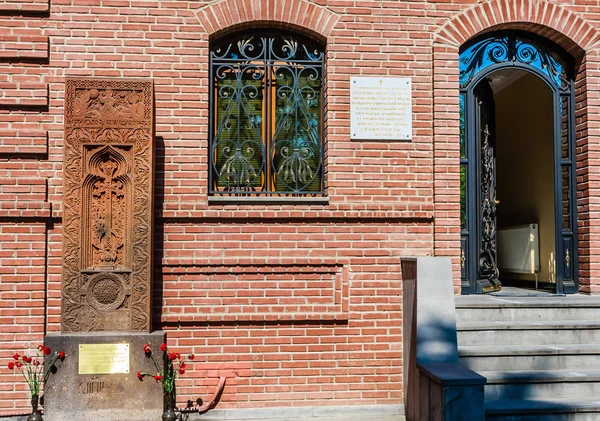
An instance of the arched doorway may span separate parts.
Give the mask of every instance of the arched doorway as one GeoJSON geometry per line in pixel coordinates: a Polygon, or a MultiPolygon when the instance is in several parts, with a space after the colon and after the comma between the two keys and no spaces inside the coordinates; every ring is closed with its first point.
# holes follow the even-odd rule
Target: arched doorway
{"type": "Polygon", "coordinates": [[[576,168],[574,114],[574,63],[572,58],[558,46],[532,34],[518,31],[500,31],[478,37],[465,44],[460,51],[460,101],[461,123],[460,153],[461,207],[461,281],[463,294],[492,292],[500,289],[503,284],[532,289],[544,289],[561,294],[577,292],[577,217],[575,175],[576,168]]]}

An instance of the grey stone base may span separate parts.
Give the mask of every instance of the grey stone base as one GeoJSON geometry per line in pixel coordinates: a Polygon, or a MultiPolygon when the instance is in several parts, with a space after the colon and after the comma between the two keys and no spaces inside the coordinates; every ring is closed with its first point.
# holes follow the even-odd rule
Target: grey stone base
{"type": "MultiPolygon", "coordinates": [[[[159,421],[162,413],[158,413],[151,417],[149,416],[147,411],[135,410],[121,410],[117,411],[113,410],[105,410],[103,411],[92,411],[94,417],[90,417],[90,412],[70,412],[63,417],[63,419],[74,420],[91,420],[114,421],[159,421]]],[[[18,416],[0,417],[0,421],[26,421],[28,415],[18,416]]],[[[51,419],[55,419],[56,415],[52,417],[45,414],[43,416],[44,421],[51,419]]]]}
{"type": "Polygon", "coordinates": [[[138,370],[155,374],[156,370],[151,360],[145,356],[143,349],[144,343],[149,343],[156,358],[160,361],[163,353],[158,349],[165,339],[165,332],[145,333],[112,333],[48,334],[45,339],[46,345],[57,351],[63,350],[67,355],[64,361],[57,363],[58,371],[51,375],[45,388],[43,421],[99,420],[108,421],[140,421],[159,420],[163,410],[163,401],[162,386],[149,377],[140,382],[137,376],[138,370]],[[79,374],[79,345],[84,344],[115,344],[118,343],[129,344],[129,368],[127,373],[111,374],[79,374]]]}

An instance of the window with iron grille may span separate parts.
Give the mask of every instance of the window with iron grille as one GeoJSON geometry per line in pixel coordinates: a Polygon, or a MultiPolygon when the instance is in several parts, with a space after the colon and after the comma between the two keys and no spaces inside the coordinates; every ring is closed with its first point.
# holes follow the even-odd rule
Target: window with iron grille
{"type": "Polygon", "coordinates": [[[322,196],[324,192],[323,178],[324,160],[323,129],[323,83],[324,55],[322,46],[301,36],[285,31],[270,32],[242,32],[211,43],[210,55],[211,105],[210,128],[210,195],[307,196],[322,196]]]}

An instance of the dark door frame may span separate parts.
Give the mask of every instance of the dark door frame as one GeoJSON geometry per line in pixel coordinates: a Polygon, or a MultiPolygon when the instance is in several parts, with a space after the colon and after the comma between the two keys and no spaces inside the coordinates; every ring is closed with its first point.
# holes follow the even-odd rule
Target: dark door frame
{"type": "MultiPolygon", "coordinates": [[[[513,59],[489,65],[474,73],[469,82],[459,90],[463,102],[464,136],[466,157],[461,158],[461,167],[466,165],[466,225],[461,230],[461,278],[462,294],[482,293],[482,284],[478,278],[481,230],[481,209],[479,163],[480,158],[478,104],[475,103],[475,88],[485,78],[502,69],[517,68],[535,75],[544,81],[553,92],[554,141],[555,244],[556,294],[574,293],[578,292],[578,262],[577,213],[575,135],[575,104],[573,68],[570,64],[566,70],[567,80],[562,81],[562,86],[557,86],[556,81],[537,67],[513,59]],[[566,147],[562,142],[566,138],[566,147]]],[[[569,57],[560,48],[552,44],[548,48],[557,52],[560,56],[569,57]]],[[[524,39],[536,38],[531,34],[525,33],[524,39]]],[[[538,41],[548,46],[549,42],[543,39],[538,41]]],[[[519,32],[512,32],[511,36],[518,36],[519,32]]],[[[486,38],[497,36],[489,33],[486,38]]]]}

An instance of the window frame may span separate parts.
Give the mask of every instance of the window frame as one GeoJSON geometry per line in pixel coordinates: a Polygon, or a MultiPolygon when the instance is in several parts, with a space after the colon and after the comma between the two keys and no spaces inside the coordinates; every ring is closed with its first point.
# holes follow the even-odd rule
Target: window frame
{"type": "Polygon", "coordinates": [[[211,41],[209,51],[209,179],[208,194],[211,199],[237,197],[261,199],[276,198],[325,198],[325,44],[292,31],[284,30],[264,30],[240,31],[211,41]],[[248,68],[253,68],[260,76],[254,80],[260,82],[260,119],[256,118],[259,113],[251,114],[249,126],[244,129],[257,131],[256,125],[260,123],[260,139],[244,140],[240,134],[242,122],[241,111],[246,117],[250,115],[241,103],[239,89],[255,87],[243,83],[242,77],[248,68]],[[219,118],[222,107],[228,99],[227,112],[233,100],[221,96],[224,86],[236,95],[237,128],[238,137],[229,137],[225,140],[221,139],[223,121],[228,122],[234,112],[219,118]],[[261,145],[260,168],[256,169],[245,159],[245,179],[250,180],[243,186],[241,171],[236,172],[234,165],[244,159],[240,154],[243,142],[261,145]],[[278,134],[291,134],[283,132],[278,123],[289,119],[294,127],[292,138],[279,139],[278,134]],[[295,118],[281,108],[278,101],[292,102],[295,118]],[[222,176],[225,165],[230,165],[236,179],[233,184],[228,173],[226,181],[222,176]],[[228,144],[228,164],[222,164],[225,155],[223,144],[228,144]],[[288,71],[292,81],[285,85],[284,70],[288,71]],[[300,127],[299,110],[303,111],[304,127],[300,127]],[[288,97],[281,96],[282,88],[287,88],[288,97]],[[232,151],[235,142],[238,162],[232,151]],[[280,173],[286,162],[288,171],[280,173]],[[234,87],[231,79],[237,80],[234,87]],[[222,71],[228,65],[229,71],[222,71]],[[317,106],[310,105],[316,101],[317,106]],[[292,183],[287,182],[291,176],[292,183]],[[300,136],[301,130],[305,136],[300,136]]]}

